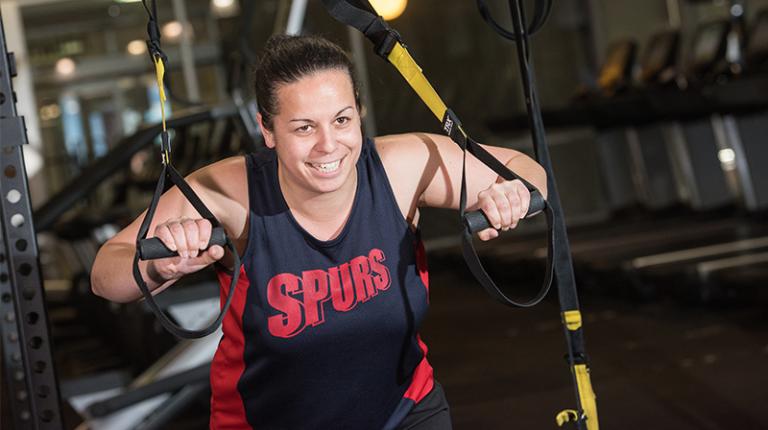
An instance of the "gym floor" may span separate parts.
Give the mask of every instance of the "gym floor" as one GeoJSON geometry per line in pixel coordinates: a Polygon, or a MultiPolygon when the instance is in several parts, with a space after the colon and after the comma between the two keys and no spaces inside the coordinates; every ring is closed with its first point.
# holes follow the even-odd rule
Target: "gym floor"
{"type": "MultiPolygon", "coordinates": [[[[587,351],[590,355],[593,385],[597,394],[600,425],[605,429],[743,430],[768,428],[764,420],[765,403],[768,398],[768,309],[758,302],[736,301],[725,307],[686,304],[662,298],[647,300],[641,304],[604,293],[605,285],[599,294],[583,289],[580,304],[584,315],[587,351]]],[[[560,410],[574,407],[574,394],[569,373],[563,356],[566,349],[554,290],[548,300],[530,309],[513,309],[493,302],[469,274],[441,268],[461,266],[433,257],[431,261],[431,309],[422,332],[436,376],[446,390],[456,429],[555,429],[554,417],[560,410]]]]}

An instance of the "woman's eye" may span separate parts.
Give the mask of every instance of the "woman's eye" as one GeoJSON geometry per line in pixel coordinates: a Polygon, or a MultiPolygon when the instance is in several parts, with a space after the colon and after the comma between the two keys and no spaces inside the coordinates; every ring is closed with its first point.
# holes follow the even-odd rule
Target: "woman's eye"
{"type": "Polygon", "coordinates": [[[301,127],[296,128],[296,131],[304,133],[307,132],[309,132],[311,128],[311,125],[307,124],[308,125],[299,126],[301,127]]]}
{"type": "Polygon", "coordinates": [[[350,118],[348,117],[340,117],[336,119],[336,123],[340,125],[346,124],[346,123],[350,121],[350,118]]]}

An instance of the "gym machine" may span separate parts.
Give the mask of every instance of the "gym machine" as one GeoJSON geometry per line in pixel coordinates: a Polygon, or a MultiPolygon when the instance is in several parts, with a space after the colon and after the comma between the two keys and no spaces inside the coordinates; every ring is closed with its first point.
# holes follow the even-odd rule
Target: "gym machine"
{"type": "Polygon", "coordinates": [[[11,80],[16,74],[13,54],[7,52],[4,29],[0,15],[0,158],[2,172],[0,183],[0,222],[3,247],[0,251],[0,334],[2,338],[2,355],[3,371],[0,377],[2,381],[0,423],[2,428],[53,430],[63,428],[59,389],[52,357],[47,314],[27,179],[22,149],[27,140],[24,119],[16,114],[16,99],[11,80]]]}

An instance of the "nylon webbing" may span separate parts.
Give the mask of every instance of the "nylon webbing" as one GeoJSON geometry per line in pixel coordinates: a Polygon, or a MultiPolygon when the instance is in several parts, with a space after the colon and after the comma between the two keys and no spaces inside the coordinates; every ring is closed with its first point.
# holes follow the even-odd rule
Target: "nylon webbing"
{"type": "MultiPolygon", "coordinates": [[[[541,6],[537,3],[533,25],[528,29],[523,28],[524,12],[519,0],[511,0],[514,34],[506,32],[517,43],[520,68],[523,74],[526,103],[537,159],[547,172],[548,192],[548,203],[545,208],[548,226],[548,256],[545,286],[534,299],[523,303],[513,302],[492,282],[480,263],[473,246],[471,234],[465,229],[462,235],[463,253],[469,267],[475,276],[491,296],[507,304],[530,306],[537,303],[546,295],[550,283],[553,279],[557,286],[568,351],[567,355],[576,397],[577,411],[566,410],[557,415],[558,426],[571,421],[579,429],[598,430],[597,408],[590,380],[583,340],[583,329],[579,323],[577,328],[573,322],[577,314],[580,321],[580,314],[569,246],[561,207],[547,147],[541,115],[532,75],[527,63],[528,57],[527,36],[541,26],[549,13],[551,2],[541,6]]],[[[465,159],[467,150],[505,179],[521,179],[479,146],[464,132],[458,119],[444,104],[404,46],[400,36],[375,14],[372,7],[365,0],[322,0],[325,7],[334,18],[363,32],[374,43],[376,52],[396,67],[401,74],[438,119],[443,122],[443,131],[463,149],[465,159]],[[366,32],[371,28],[387,28],[390,36],[373,38],[366,32]]],[[[465,162],[462,168],[462,181],[459,212],[463,218],[466,203],[465,162]]],[[[493,21],[498,30],[506,31],[493,21]]],[[[484,17],[490,13],[480,10],[484,17]]]]}
{"type": "Polygon", "coordinates": [[[191,339],[207,336],[217,330],[228,310],[235,292],[241,268],[241,260],[236,248],[228,236],[225,246],[229,249],[233,257],[234,269],[225,303],[215,321],[205,328],[197,330],[187,330],[171,321],[157,304],[143,277],[139,267],[140,256],[139,249],[139,243],[146,238],[160,198],[164,191],[166,179],[176,186],[201,217],[211,222],[213,228],[221,226],[219,222],[181,175],[171,164],[171,150],[170,139],[166,127],[164,77],[164,64],[167,58],[160,48],[160,34],[157,23],[156,1],[152,1],[152,10],[147,6],[146,0],[142,2],[149,16],[147,28],[149,38],[147,42],[148,49],[155,69],[161,107],[162,127],[161,135],[162,169],[150,204],[138,232],[136,242],[136,250],[133,263],[133,277],[144,297],[146,302],[163,327],[175,336],[180,338],[191,339]]]}
{"type": "MultiPolygon", "coordinates": [[[[443,123],[443,131],[465,152],[462,174],[459,214],[463,221],[466,207],[466,178],[465,173],[466,151],[476,157],[499,175],[509,180],[518,179],[532,192],[539,193],[534,186],[498,161],[465,133],[458,118],[445,104],[424,75],[421,69],[404,46],[398,33],[392,29],[372,11],[370,6],[361,5],[365,1],[356,1],[352,2],[340,0],[323,0],[324,6],[334,18],[363,32],[368,38],[370,32],[376,35],[376,39],[369,37],[375,45],[375,51],[393,65],[432,112],[443,123]],[[382,36],[380,28],[386,29],[389,36],[382,36]],[[371,28],[377,28],[375,32],[371,32],[371,28]]],[[[493,282],[477,256],[470,233],[465,230],[462,236],[462,248],[470,270],[487,292],[494,298],[507,305],[522,307],[530,307],[540,302],[547,294],[551,285],[552,277],[551,259],[548,258],[547,274],[540,290],[533,298],[522,302],[510,298],[493,282]]],[[[548,240],[549,256],[555,241],[548,240]]],[[[549,212],[548,204],[543,211],[549,212]]],[[[548,214],[547,221],[552,218],[548,214]]]]}

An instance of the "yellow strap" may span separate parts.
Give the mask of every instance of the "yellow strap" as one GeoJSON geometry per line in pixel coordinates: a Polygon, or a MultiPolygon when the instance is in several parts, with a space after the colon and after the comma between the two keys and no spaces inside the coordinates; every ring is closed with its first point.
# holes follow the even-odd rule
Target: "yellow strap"
{"type": "Polygon", "coordinates": [[[569,330],[574,331],[580,328],[582,324],[582,320],[581,315],[579,310],[573,310],[569,311],[565,311],[563,314],[563,319],[566,326],[569,330]]]}
{"type": "Polygon", "coordinates": [[[590,430],[599,430],[596,401],[596,396],[592,388],[589,370],[586,364],[577,364],[574,367],[578,388],[579,396],[582,408],[586,417],[587,429],[590,430]]]}
{"type": "MultiPolygon", "coordinates": [[[[159,93],[161,114],[162,126],[163,133],[167,134],[165,108],[166,98],[163,81],[164,73],[164,64],[160,55],[154,55],[154,62],[158,89],[159,93]]],[[[164,164],[170,164],[170,155],[169,148],[164,147],[162,155],[164,164]]],[[[166,136],[169,140],[171,138],[166,136]]]]}
{"type": "Polygon", "coordinates": [[[577,411],[572,409],[566,409],[557,414],[556,419],[557,424],[560,428],[566,423],[573,421],[577,421],[578,417],[577,411]]]}
{"type": "MultiPolygon", "coordinates": [[[[388,56],[388,60],[400,73],[417,94],[439,120],[442,121],[448,108],[423,74],[422,70],[402,44],[396,43],[388,56]]],[[[587,418],[587,430],[598,430],[597,411],[595,397],[586,365],[576,365],[574,369],[576,375],[581,405],[587,418]]],[[[563,312],[564,323],[569,330],[573,331],[581,328],[581,313],[577,310],[563,312]]],[[[578,413],[574,410],[564,410],[557,415],[557,422],[560,427],[572,418],[578,420],[578,413]]],[[[467,136],[463,129],[459,128],[463,136],[467,136]]]]}
{"type": "Polygon", "coordinates": [[[447,109],[447,107],[423,74],[421,69],[416,63],[409,53],[401,44],[396,43],[388,56],[388,60],[393,64],[409,84],[416,92],[437,118],[441,121],[447,109]]]}
{"type": "MultiPolygon", "coordinates": [[[[576,378],[580,401],[586,420],[587,430],[599,430],[599,425],[597,413],[596,397],[592,388],[589,371],[585,364],[579,364],[574,366],[574,371],[576,378]]],[[[556,419],[557,425],[561,427],[566,423],[578,420],[578,411],[571,409],[566,409],[557,414],[556,419]]]]}
{"type": "MultiPolygon", "coordinates": [[[[404,46],[397,42],[388,56],[388,60],[400,73],[421,99],[435,115],[439,121],[442,121],[448,108],[423,74],[421,69],[404,46]]],[[[463,136],[467,136],[461,127],[459,129],[463,136]]]]}
{"type": "Polygon", "coordinates": [[[165,106],[166,98],[163,82],[164,72],[164,65],[162,59],[159,55],[155,55],[154,59],[155,63],[156,76],[159,93],[161,110],[161,114],[163,130],[166,131],[165,115],[164,104],[165,106]]]}

